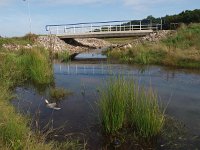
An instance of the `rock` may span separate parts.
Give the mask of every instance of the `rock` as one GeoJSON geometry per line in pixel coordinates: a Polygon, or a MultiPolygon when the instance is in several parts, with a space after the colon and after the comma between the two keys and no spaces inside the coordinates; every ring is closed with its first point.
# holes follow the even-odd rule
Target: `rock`
{"type": "Polygon", "coordinates": [[[110,46],[110,43],[104,41],[104,40],[92,38],[82,39],[76,39],[74,40],[84,46],[80,46],[72,45],[66,43],[62,40],[55,36],[39,36],[37,40],[37,44],[38,42],[39,44],[47,49],[49,49],[53,50],[54,53],[64,51],[68,51],[70,54],[79,53],[90,49],[90,47],[98,48],[101,47],[105,47],[110,46]]]}
{"type": "Polygon", "coordinates": [[[76,41],[84,45],[86,45],[90,47],[100,48],[103,47],[109,47],[111,44],[108,42],[101,39],[91,38],[86,38],[84,39],[75,39],[76,41]]]}
{"type": "Polygon", "coordinates": [[[5,49],[12,51],[16,51],[20,49],[20,46],[15,44],[4,44],[1,46],[5,49]]]}
{"type": "Polygon", "coordinates": [[[139,44],[141,44],[147,42],[156,42],[160,41],[160,40],[165,38],[169,35],[175,32],[176,31],[166,30],[161,30],[156,32],[150,33],[150,34],[140,38],[136,39],[131,43],[123,45],[118,46],[116,47],[121,47],[126,49],[128,48],[132,48],[134,45],[135,47],[139,44]]]}

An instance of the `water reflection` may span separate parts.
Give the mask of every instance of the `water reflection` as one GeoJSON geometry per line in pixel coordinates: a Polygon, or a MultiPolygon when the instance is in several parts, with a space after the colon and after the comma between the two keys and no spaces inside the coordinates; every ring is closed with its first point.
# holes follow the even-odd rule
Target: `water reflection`
{"type": "Polygon", "coordinates": [[[101,148],[103,143],[103,138],[100,131],[97,127],[99,122],[98,117],[98,111],[96,103],[99,97],[98,91],[105,85],[107,79],[112,76],[122,74],[127,78],[133,78],[139,82],[138,83],[147,87],[151,86],[157,91],[164,105],[168,104],[170,98],[171,100],[166,111],[167,114],[183,122],[189,129],[191,134],[196,136],[200,136],[200,72],[198,71],[193,72],[190,70],[182,70],[184,69],[176,70],[162,67],[150,66],[145,67],[115,64],[109,64],[102,62],[99,64],[82,64],[74,62],[69,64],[59,63],[54,64],[55,83],[55,87],[59,87],[68,89],[74,93],[59,103],[60,111],[53,111],[45,106],[43,99],[44,97],[48,98],[48,92],[38,93],[34,88],[30,87],[24,88],[25,87],[15,89],[19,98],[12,103],[22,111],[27,110],[31,115],[35,114],[36,110],[40,109],[40,116],[41,126],[45,126],[49,120],[53,120],[53,127],[59,127],[64,124],[66,124],[62,132],[59,136],[62,139],[71,133],[82,138],[86,138],[92,148],[101,148]]]}

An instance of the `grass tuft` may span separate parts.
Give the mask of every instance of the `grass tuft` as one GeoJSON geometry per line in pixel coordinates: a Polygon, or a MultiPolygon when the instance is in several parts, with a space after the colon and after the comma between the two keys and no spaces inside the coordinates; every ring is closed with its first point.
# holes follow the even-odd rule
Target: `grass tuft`
{"type": "Polygon", "coordinates": [[[117,80],[113,79],[110,80],[107,85],[107,88],[101,92],[101,99],[99,103],[99,105],[101,112],[101,119],[103,128],[105,132],[109,134],[113,134],[117,132],[120,128],[122,128],[125,118],[125,114],[126,110],[125,111],[126,101],[126,95],[124,95],[128,87],[127,86],[125,83],[125,81],[120,77],[118,77],[117,80]]]}
{"type": "Polygon", "coordinates": [[[101,98],[99,104],[100,109],[101,113],[101,120],[104,131],[108,134],[112,135],[118,132],[126,124],[132,127],[135,133],[140,137],[149,139],[156,136],[161,132],[164,122],[164,113],[160,109],[157,94],[151,89],[146,91],[144,88],[140,88],[138,84],[133,80],[129,81],[124,79],[124,77],[118,77],[111,79],[108,83],[107,88],[101,92],[101,98]]]}

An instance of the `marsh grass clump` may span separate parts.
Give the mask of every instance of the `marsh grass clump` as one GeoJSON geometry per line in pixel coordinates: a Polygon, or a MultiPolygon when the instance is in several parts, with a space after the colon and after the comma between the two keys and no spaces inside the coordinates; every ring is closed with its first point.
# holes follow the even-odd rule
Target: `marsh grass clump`
{"type": "Polygon", "coordinates": [[[48,84],[52,82],[53,78],[53,74],[51,65],[49,62],[48,56],[43,48],[34,48],[34,49],[26,50],[28,49],[23,50],[23,48],[20,52],[14,53],[8,52],[3,56],[2,57],[0,65],[0,80],[4,80],[13,84],[13,85],[23,83],[23,82],[28,80],[36,84],[48,84]]]}
{"type": "Polygon", "coordinates": [[[146,91],[144,88],[141,88],[139,92],[134,99],[135,100],[134,105],[135,105],[132,109],[132,113],[130,113],[132,121],[131,119],[131,121],[133,126],[136,127],[136,131],[139,135],[141,137],[148,139],[156,136],[159,135],[162,129],[164,122],[164,112],[160,110],[160,107],[158,103],[158,99],[157,95],[151,88],[146,91]]]}
{"type": "Polygon", "coordinates": [[[108,83],[106,89],[101,92],[101,98],[99,104],[100,109],[101,113],[101,120],[104,131],[108,134],[114,134],[123,126],[125,118],[126,106],[126,96],[124,93],[128,90],[128,86],[123,78],[119,77],[115,80],[116,79],[111,79],[108,83]]]}
{"type": "Polygon", "coordinates": [[[58,52],[54,54],[54,57],[60,61],[62,62],[66,62],[70,61],[70,55],[68,51],[67,50],[63,50],[63,51],[58,52]]]}
{"type": "Polygon", "coordinates": [[[142,87],[141,89],[139,86],[134,80],[126,80],[122,77],[117,77],[110,80],[107,86],[101,93],[101,98],[99,104],[101,115],[100,117],[104,131],[108,134],[114,134],[120,130],[120,129],[125,127],[130,126],[135,133],[140,137],[147,139],[157,136],[161,132],[164,122],[164,112],[162,112],[159,105],[158,100],[157,94],[151,89],[146,90],[142,87]]]}
{"type": "Polygon", "coordinates": [[[51,98],[56,100],[60,100],[67,96],[72,94],[72,92],[66,89],[62,88],[51,88],[50,91],[50,96],[51,98]]]}
{"type": "Polygon", "coordinates": [[[22,51],[22,54],[20,58],[21,58],[19,62],[22,65],[20,66],[24,66],[23,71],[26,72],[27,78],[36,83],[37,84],[48,84],[53,80],[52,73],[51,65],[49,61],[48,56],[43,48],[37,48],[26,51],[22,51]]]}

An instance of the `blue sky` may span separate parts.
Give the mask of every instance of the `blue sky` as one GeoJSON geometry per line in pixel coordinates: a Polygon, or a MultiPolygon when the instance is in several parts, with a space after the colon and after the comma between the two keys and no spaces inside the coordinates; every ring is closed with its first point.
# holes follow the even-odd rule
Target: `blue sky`
{"type": "MultiPolygon", "coordinates": [[[[46,33],[45,28],[45,24],[63,24],[68,23],[89,22],[117,20],[142,19],[147,16],[150,15],[157,17],[165,16],[167,14],[175,14],[187,9],[191,10],[196,9],[200,9],[200,0],[29,0],[30,4],[30,8],[32,24],[32,32],[39,34],[43,34],[46,33]]],[[[21,0],[0,0],[0,36],[20,36],[25,34],[29,32],[28,6],[28,2],[21,0]]]]}

